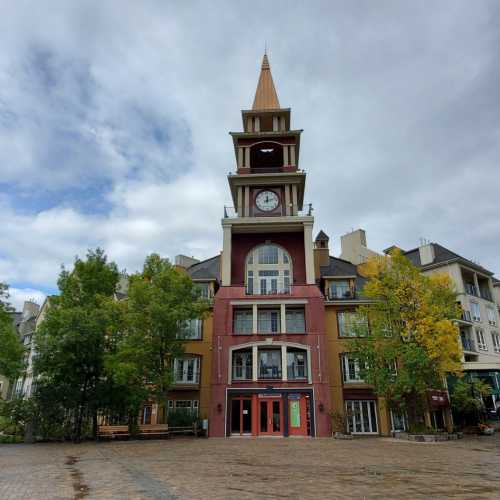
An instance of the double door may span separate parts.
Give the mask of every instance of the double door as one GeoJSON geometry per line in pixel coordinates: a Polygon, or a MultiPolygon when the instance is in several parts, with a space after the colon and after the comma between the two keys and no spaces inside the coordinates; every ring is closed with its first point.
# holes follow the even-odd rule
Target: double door
{"type": "Polygon", "coordinates": [[[282,398],[260,398],[258,402],[259,404],[259,435],[283,435],[283,429],[282,398]]]}

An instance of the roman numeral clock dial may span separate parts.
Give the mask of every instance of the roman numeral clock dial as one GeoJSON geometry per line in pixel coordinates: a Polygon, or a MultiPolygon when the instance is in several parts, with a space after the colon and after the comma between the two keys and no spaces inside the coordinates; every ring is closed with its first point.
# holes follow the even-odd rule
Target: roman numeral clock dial
{"type": "Polygon", "coordinates": [[[266,212],[273,211],[278,207],[279,203],[279,199],[276,193],[272,191],[266,191],[262,191],[257,195],[256,200],[256,205],[259,210],[266,212]]]}

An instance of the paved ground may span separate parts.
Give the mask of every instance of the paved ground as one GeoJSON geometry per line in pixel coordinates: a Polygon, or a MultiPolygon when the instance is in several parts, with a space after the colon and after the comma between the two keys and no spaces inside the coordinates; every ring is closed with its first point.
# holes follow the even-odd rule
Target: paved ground
{"type": "Polygon", "coordinates": [[[67,444],[0,445],[0,500],[113,499],[262,499],[286,498],[297,499],[349,498],[358,499],[421,498],[500,499],[500,436],[490,437],[473,437],[453,442],[429,444],[403,442],[390,439],[372,438],[343,441],[324,439],[180,439],[73,445],[67,444]]]}

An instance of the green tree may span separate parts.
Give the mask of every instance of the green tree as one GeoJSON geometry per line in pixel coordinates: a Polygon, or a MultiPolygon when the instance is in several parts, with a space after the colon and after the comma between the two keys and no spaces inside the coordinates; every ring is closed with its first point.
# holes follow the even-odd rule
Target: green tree
{"type": "Polygon", "coordinates": [[[0,283],[0,374],[10,380],[13,380],[19,377],[22,373],[24,366],[24,348],[15,330],[12,319],[10,314],[13,310],[7,301],[9,297],[7,284],[0,283]]]}
{"type": "Polygon", "coordinates": [[[476,425],[480,420],[485,411],[485,407],[482,398],[490,395],[492,391],[491,386],[476,377],[471,377],[468,379],[463,378],[453,381],[451,385],[451,404],[453,409],[463,422],[469,422],[476,425]]]}
{"type": "Polygon", "coordinates": [[[461,350],[458,329],[453,320],[459,316],[460,311],[456,301],[456,294],[447,275],[437,274],[426,276],[397,250],[389,256],[372,258],[360,269],[368,279],[363,292],[370,304],[360,308],[360,312],[368,317],[371,334],[366,338],[358,338],[351,345],[353,355],[360,363],[362,376],[367,383],[371,384],[378,395],[384,397],[389,407],[407,411],[410,428],[414,428],[422,420],[422,412],[426,404],[426,390],[432,388],[441,388],[446,375],[461,373],[461,350]]]}
{"type": "Polygon", "coordinates": [[[146,259],[142,272],[131,276],[129,282],[128,298],[123,301],[124,327],[116,340],[116,353],[108,355],[107,366],[117,382],[129,388],[129,397],[136,406],[133,410],[136,416],[140,405],[146,398],[161,404],[166,401],[167,394],[172,382],[172,363],[174,358],[182,354],[184,341],[182,337],[186,321],[203,317],[208,307],[208,303],[200,297],[199,291],[188,275],[172,266],[169,261],[153,253],[146,259]]]}
{"type": "Polygon", "coordinates": [[[108,261],[102,249],[89,250],[85,260],[76,257],[72,271],[62,270],[58,282],[60,294],[50,298],[46,315],[35,335],[35,342],[37,354],[34,367],[40,394],[43,394],[44,400],[50,399],[49,395],[62,406],[71,417],[73,425],[72,438],[77,442],[82,439],[82,426],[88,417],[93,416],[94,432],[96,431],[97,411],[104,404],[103,399],[107,393],[105,388],[109,383],[104,368],[104,356],[108,338],[113,337],[113,329],[116,325],[114,302],[114,295],[119,277],[116,264],[108,261]]]}

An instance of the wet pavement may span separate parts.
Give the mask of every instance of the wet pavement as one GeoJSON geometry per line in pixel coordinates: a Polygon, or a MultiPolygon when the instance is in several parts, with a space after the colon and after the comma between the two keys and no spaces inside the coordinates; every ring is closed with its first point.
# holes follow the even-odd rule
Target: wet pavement
{"type": "Polygon", "coordinates": [[[0,500],[113,499],[272,499],[279,498],[302,499],[335,498],[358,499],[450,499],[500,499],[500,434],[492,437],[468,437],[462,440],[442,443],[412,443],[386,438],[363,438],[346,441],[327,439],[199,439],[182,438],[154,441],[137,441],[108,443],[12,445],[0,445],[0,500]]]}

